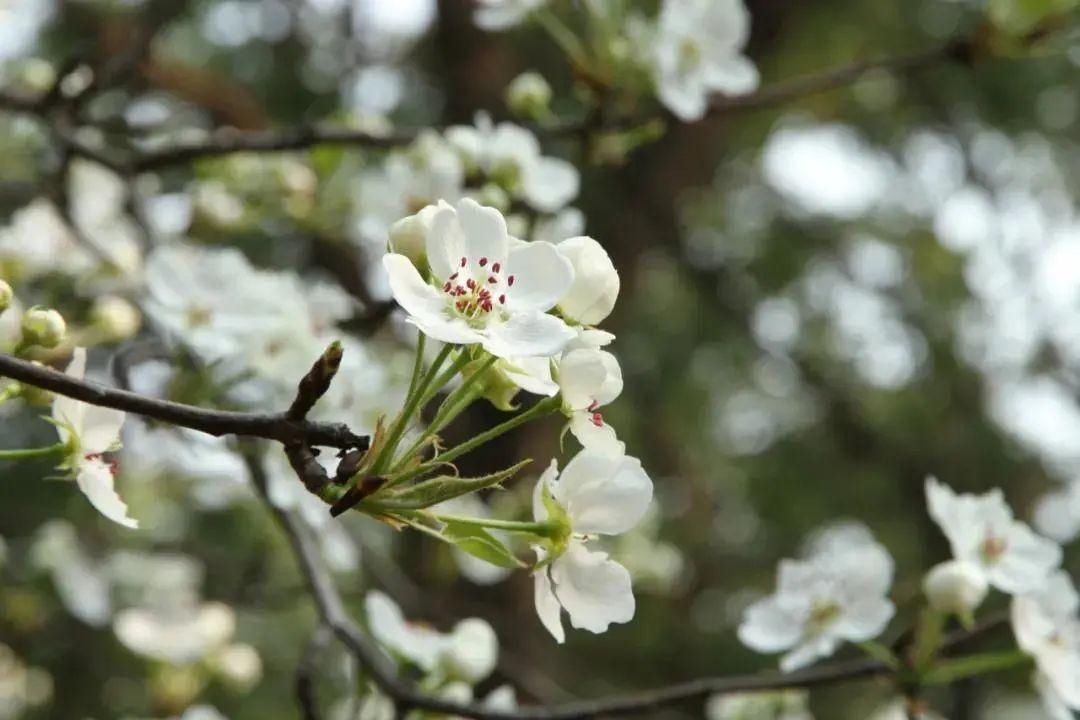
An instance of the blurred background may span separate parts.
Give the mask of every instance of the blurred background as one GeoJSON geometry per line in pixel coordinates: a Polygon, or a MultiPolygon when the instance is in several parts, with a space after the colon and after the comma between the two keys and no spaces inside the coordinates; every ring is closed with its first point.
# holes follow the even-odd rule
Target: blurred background
{"type": "MultiPolygon", "coordinates": [[[[926,514],[922,482],[929,473],[966,492],[1001,487],[1018,514],[1055,539],[1070,541],[1080,529],[1080,123],[1080,43],[1073,34],[1013,57],[998,52],[968,64],[942,60],[909,72],[878,69],[834,90],[685,124],[669,120],[654,141],[625,152],[578,133],[539,133],[544,154],[567,158],[581,169],[578,222],[611,253],[622,280],[620,302],[604,327],[616,334],[626,390],[604,413],[655,480],[658,501],[644,525],[609,547],[634,573],[638,616],[600,636],[577,631],[558,647],[536,621],[528,573],[489,573],[429,540],[355,518],[330,526],[316,510],[310,521],[357,617],[365,591],[381,587],[412,617],[445,631],[469,615],[489,620],[500,639],[499,667],[476,694],[509,682],[523,701],[589,697],[696,677],[774,668],[775,661],[742,648],[733,635],[743,607],[773,587],[775,565],[824,524],[864,522],[895,557],[897,618],[883,640],[895,641],[918,607],[921,572],[948,556],[947,543],[926,514]]],[[[465,0],[0,0],[0,85],[16,98],[37,96],[61,81],[65,117],[52,126],[29,114],[0,112],[0,271],[24,301],[58,306],[88,344],[98,378],[204,405],[277,408],[326,338],[348,335],[348,380],[323,413],[363,431],[398,404],[410,369],[410,342],[373,267],[387,224],[416,208],[402,207],[390,162],[409,161],[409,150],[333,145],[276,154],[230,154],[116,173],[57,140],[56,127],[110,159],[199,139],[216,126],[259,131],[325,124],[370,131],[473,123],[478,110],[506,119],[505,88],[521,71],[538,70],[553,86],[556,116],[583,117],[594,94],[546,33],[531,23],[496,34],[477,29],[465,0]],[[245,362],[214,373],[151,333],[178,310],[169,295],[210,296],[246,273],[266,271],[288,290],[239,300],[227,310],[238,319],[309,310],[315,340],[278,368],[245,362]],[[103,331],[102,298],[125,298],[150,315],[136,334],[103,331]],[[107,262],[80,247],[55,207],[106,250],[107,262]],[[184,252],[162,259],[160,240],[182,238],[184,252]]],[[[283,538],[245,484],[249,470],[228,443],[130,420],[119,485],[144,529],[128,533],[98,516],[71,483],[52,481],[49,462],[4,463],[0,475],[0,718],[170,717],[205,704],[234,719],[295,716],[292,675],[316,621],[283,538]],[[197,625],[171,624],[154,609],[181,604],[197,625]]],[[[863,59],[918,51],[982,32],[979,5],[943,0],[747,1],[753,28],[747,51],[768,84],[863,59]]],[[[953,718],[1044,718],[1024,671],[966,684],[928,699],[953,718]]],[[[484,471],[559,452],[555,423],[530,427],[465,459],[462,472],[484,471]]],[[[896,693],[885,684],[863,682],[813,692],[810,706],[819,718],[872,718],[896,693]]],[[[2,445],[23,448],[55,442],[43,407],[5,403],[2,445]]],[[[320,652],[321,696],[339,717],[351,717],[339,700],[356,692],[346,654],[332,647],[320,652]]],[[[501,518],[525,513],[532,482],[527,474],[487,501],[501,518]]],[[[476,405],[450,436],[498,423],[498,409],[476,405]]],[[[243,353],[226,345],[209,353],[219,368],[243,353]]],[[[624,107],[644,117],[660,114],[646,97],[624,107]]],[[[576,3],[553,3],[572,28],[576,3]]],[[[692,705],[667,714],[702,717],[692,705]]]]}

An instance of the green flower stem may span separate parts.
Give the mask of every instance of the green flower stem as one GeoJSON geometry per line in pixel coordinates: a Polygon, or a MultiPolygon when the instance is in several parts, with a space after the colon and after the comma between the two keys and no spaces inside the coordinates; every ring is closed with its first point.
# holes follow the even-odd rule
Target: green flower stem
{"type": "Polygon", "coordinates": [[[554,14],[545,8],[534,11],[534,18],[553,40],[567,55],[575,65],[582,69],[589,70],[589,61],[585,47],[575,33],[554,14]]]}
{"type": "Polygon", "coordinates": [[[535,535],[543,537],[556,537],[562,529],[559,524],[551,522],[536,522],[503,520],[488,518],[478,518],[452,515],[434,514],[435,518],[442,522],[449,522],[469,526],[535,535]]]}
{"type": "Polygon", "coordinates": [[[467,351],[463,348],[459,355],[449,367],[431,383],[425,388],[419,403],[418,407],[422,408],[428,404],[442,388],[446,386],[471,360],[467,351]]]}
{"type": "Polygon", "coordinates": [[[490,429],[448,450],[433,458],[433,462],[442,463],[450,462],[455,459],[517,427],[533,420],[559,411],[561,407],[561,399],[557,396],[550,398],[546,398],[538,402],[529,409],[490,429]]]}
{"type": "Polygon", "coordinates": [[[423,397],[427,394],[429,389],[436,380],[436,376],[454,347],[447,343],[440,351],[415,390],[406,400],[404,408],[392,425],[386,442],[372,466],[371,474],[376,475],[384,471],[389,465],[392,460],[397,445],[414,415],[422,404],[423,397]]]}
{"type": "Polygon", "coordinates": [[[67,443],[60,442],[50,446],[36,448],[20,449],[0,450],[0,461],[5,460],[17,460],[58,455],[64,453],[68,448],[67,443]]]}
{"type": "Polygon", "coordinates": [[[422,376],[423,362],[423,358],[426,342],[426,335],[421,332],[418,335],[418,340],[416,348],[416,354],[410,384],[406,398],[411,398],[415,393],[422,376]]]}

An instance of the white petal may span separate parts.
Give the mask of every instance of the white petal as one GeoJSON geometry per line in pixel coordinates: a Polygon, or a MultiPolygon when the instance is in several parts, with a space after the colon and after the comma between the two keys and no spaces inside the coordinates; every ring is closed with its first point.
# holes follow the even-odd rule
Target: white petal
{"type": "Polygon", "coordinates": [[[442,653],[442,660],[444,667],[448,667],[455,677],[474,685],[488,677],[495,668],[498,657],[498,640],[490,624],[480,618],[469,618],[458,623],[446,639],[446,643],[442,653]]]}
{"type": "Polygon", "coordinates": [[[652,498],[653,487],[639,460],[630,456],[613,457],[591,450],[582,450],[568,463],[554,489],[554,496],[567,511],[574,533],[619,535],[636,525],[644,515],[652,498]]]}
{"type": "Polygon", "coordinates": [[[781,658],[780,668],[784,672],[791,672],[806,666],[812,663],[819,658],[826,657],[834,653],[839,643],[835,638],[826,635],[809,639],[781,658]]]}
{"type": "Polygon", "coordinates": [[[522,179],[522,193],[527,203],[541,212],[551,213],[558,211],[577,196],[580,186],[580,177],[575,165],[559,158],[541,157],[525,167],[522,179]]]}
{"type": "Polygon", "coordinates": [[[85,410],[83,422],[82,434],[80,438],[80,450],[84,453],[102,453],[114,448],[118,445],[125,415],[122,411],[92,405],[88,405],[85,410]]]}
{"type": "Polygon", "coordinates": [[[593,422],[593,414],[585,410],[572,412],[569,425],[572,434],[585,449],[610,456],[620,456],[625,454],[625,443],[618,440],[615,430],[609,423],[605,422],[598,426],[593,422]]]}
{"type": "Polygon", "coordinates": [[[390,287],[395,300],[407,312],[414,317],[427,321],[445,317],[447,305],[447,296],[425,282],[412,262],[404,255],[389,253],[382,257],[383,266],[387,273],[390,287]]]}
{"type": "MultiPolygon", "coordinates": [[[[620,278],[609,255],[600,243],[588,236],[576,236],[562,241],[556,246],[558,251],[569,260],[574,270],[573,284],[558,302],[559,308],[565,317],[586,325],[596,325],[605,319],[612,311],[616,303],[620,288],[620,278]]],[[[583,344],[598,347],[607,343],[602,335],[593,335],[581,338],[583,344]]]]}
{"type": "Polygon", "coordinates": [[[737,631],[738,638],[746,646],[760,653],[773,653],[789,649],[797,644],[803,633],[803,622],[801,616],[792,613],[774,596],[769,596],[750,605],[744,612],[742,621],[737,631]]]}
{"type": "Polygon", "coordinates": [[[657,95],[660,100],[676,117],[685,122],[691,122],[699,120],[703,117],[707,108],[706,97],[706,91],[703,77],[697,74],[671,73],[660,77],[658,81],[657,95]]]}
{"type": "Polygon", "coordinates": [[[551,364],[551,359],[546,357],[531,357],[499,360],[495,365],[510,381],[522,389],[530,393],[552,397],[559,393],[559,385],[552,379],[551,364]]]}
{"type": "Polygon", "coordinates": [[[110,467],[99,458],[91,459],[84,458],[80,461],[76,476],[77,485],[93,506],[107,518],[121,525],[131,528],[138,528],[138,523],[128,515],[128,509],[114,489],[115,478],[110,467]]]}
{"type": "Polygon", "coordinates": [[[593,405],[602,406],[612,402],[621,394],[623,387],[623,379],[621,369],[615,356],[606,351],[589,349],[577,349],[565,353],[559,363],[558,379],[564,402],[567,407],[576,410],[586,409],[593,405]]]}
{"type": "Polygon", "coordinates": [[[449,344],[459,344],[463,345],[480,343],[484,341],[484,336],[471,328],[462,319],[444,319],[438,318],[430,320],[422,320],[418,318],[412,317],[407,320],[426,335],[441,342],[449,344]]]}
{"type": "MultiPolygon", "coordinates": [[[[69,438],[68,425],[73,429],[77,436],[81,435],[87,404],[58,394],[54,398],[52,406],[52,419],[57,423],[59,436],[62,442],[67,442],[69,438]]],[[[65,374],[76,379],[83,379],[85,375],[86,363],[86,349],[81,347],[75,347],[71,361],[65,370],[65,374]]]]}
{"type": "Polygon", "coordinates": [[[892,602],[882,598],[866,597],[844,608],[843,613],[835,625],[835,632],[843,638],[853,642],[860,642],[872,639],[881,634],[896,611],[892,602]]]}
{"type": "Polygon", "coordinates": [[[508,307],[512,310],[533,310],[544,312],[552,308],[569,289],[574,278],[574,270],[569,260],[561,255],[553,244],[542,242],[531,242],[514,248],[510,253],[506,263],[506,277],[514,275],[514,285],[506,290],[508,307]]]}
{"type": "Polygon", "coordinates": [[[740,95],[750,93],[758,87],[760,80],[760,76],[755,65],[745,56],[738,55],[721,58],[708,64],[705,69],[705,81],[709,88],[727,95],[740,95]]]}
{"type": "Polygon", "coordinates": [[[565,633],[561,620],[561,607],[559,601],[555,596],[547,567],[533,573],[534,581],[534,600],[537,613],[543,625],[560,644],[565,641],[565,633]]]}
{"type": "Polygon", "coordinates": [[[486,259],[485,268],[489,268],[495,263],[506,263],[508,248],[508,236],[505,218],[497,209],[481,205],[466,197],[457,204],[457,216],[464,234],[465,254],[470,264],[477,263],[470,268],[476,274],[487,274],[477,264],[482,259],[486,259]]]}
{"type": "Polygon", "coordinates": [[[502,358],[514,358],[534,356],[549,357],[558,354],[575,335],[574,331],[560,319],[553,316],[537,312],[524,312],[511,315],[505,322],[492,324],[487,329],[483,347],[493,355],[502,358]]]}
{"type": "Polygon", "coordinates": [[[605,553],[590,551],[581,541],[571,541],[566,551],[552,563],[551,574],[559,601],[568,612],[572,627],[598,633],[605,632],[610,624],[628,622],[634,617],[635,605],[629,572],[620,564],[609,559],[605,553]]]}
{"type": "Polygon", "coordinates": [[[1011,530],[1005,539],[1006,547],[1004,554],[987,568],[988,578],[991,584],[1005,592],[1014,594],[1037,590],[1061,563],[1062,551],[1059,545],[1036,534],[1021,522],[1014,522],[1011,530]]]}
{"type": "Polygon", "coordinates": [[[543,492],[546,487],[550,494],[555,484],[556,479],[558,475],[558,467],[556,459],[552,459],[547,467],[538,480],[535,486],[532,499],[533,513],[534,519],[540,523],[548,519],[548,513],[543,501],[543,492]]]}
{"type": "Polygon", "coordinates": [[[433,274],[440,280],[444,280],[460,269],[460,259],[466,255],[465,237],[455,208],[440,199],[438,209],[431,218],[431,228],[427,235],[426,246],[426,254],[433,274]]]}

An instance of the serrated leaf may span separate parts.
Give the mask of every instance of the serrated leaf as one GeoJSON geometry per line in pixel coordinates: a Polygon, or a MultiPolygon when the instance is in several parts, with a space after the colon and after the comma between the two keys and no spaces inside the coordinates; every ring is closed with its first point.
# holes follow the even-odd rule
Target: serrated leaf
{"type": "Polygon", "coordinates": [[[370,505],[391,510],[411,510],[422,509],[473,492],[497,486],[514,475],[532,460],[525,460],[515,465],[487,476],[471,478],[444,475],[435,477],[386,495],[379,495],[371,499],[370,505]]]}
{"type": "Polygon", "coordinates": [[[483,528],[452,521],[447,521],[441,534],[445,539],[463,551],[500,567],[509,568],[519,568],[525,566],[503,544],[483,528]]]}

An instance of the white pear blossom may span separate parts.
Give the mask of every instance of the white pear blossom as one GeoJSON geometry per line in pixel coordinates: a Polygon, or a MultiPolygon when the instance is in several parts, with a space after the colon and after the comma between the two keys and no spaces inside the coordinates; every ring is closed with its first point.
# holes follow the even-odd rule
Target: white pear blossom
{"type": "MultiPolygon", "coordinates": [[[[128,509],[114,489],[116,465],[104,459],[104,454],[119,447],[121,429],[125,415],[120,411],[88,404],[57,394],[52,405],[52,417],[61,441],[67,445],[67,454],[63,466],[74,475],[77,485],[96,509],[112,521],[130,528],[138,528],[138,523],[128,515],[128,509]]],[[[66,370],[66,375],[80,380],[84,377],[86,368],[86,349],[76,348],[71,362],[66,370]]]]}
{"type": "Polygon", "coordinates": [[[1057,571],[1037,590],[1015,597],[1011,607],[1011,618],[1013,630],[1020,649],[1035,659],[1037,669],[1035,682],[1048,712],[1056,718],[1072,718],[1071,711],[1080,711],[1080,603],[1080,598],[1069,576],[1063,571],[1057,571]]]}
{"type": "Polygon", "coordinates": [[[462,681],[471,685],[481,682],[493,672],[498,659],[498,641],[493,629],[486,621],[478,618],[469,618],[457,623],[450,633],[444,634],[427,625],[407,621],[398,605],[381,591],[371,591],[365,596],[364,605],[369,629],[376,640],[396,657],[410,663],[426,673],[439,673],[441,677],[462,681]]]}
{"type": "Polygon", "coordinates": [[[106,625],[113,615],[113,604],[110,591],[111,585],[107,569],[90,557],[80,543],[74,528],[70,523],[62,520],[53,520],[46,523],[36,532],[31,554],[34,565],[49,572],[60,600],[69,613],[84,623],[96,627],[106,625]]]}
{"type": "Polygon", "coordinates": [[[952,560],[940,563],[927,572],[923,582],[924,592],[931,606],[939,611],[956,614],[963,618],[970,618],[975,609],[983,602],[989,588],[986,576],[978,566],[962,560],[952,560]]]}
{"type": "Polygon", "coordinates": [[[496,357],[550,356],[560,352],[575,334],[560,318],[547,314],[574,279],[571,265],[548,243],[525,243],[511,247],[502,214],[466,198],[454,206],[441,202],[425,247],[434,285],[428,285],[407,256],[391,253],[382,258],[395,300],[409,313],[409,321],[427,335],[442,342],[458,344],[479,344],[496,357]]]}
{"type": "Polygon", "coordinates": [[[122,644],[134,653],[156,660],[181,665],[199,661],[224,648],[235,633],[235,614],[231,608],[219,602],[210,602],[199,605],[178,605],[171,607],[147,608],[129,608],[117,613],[113,625],[114,632],[122,644]]]}
{"type": "Polygon", "coordinates": [[[490,31],[504,30],[522,23],[534,10],[546,4],[549,0],[479,0],[472,16],[478,27],[490,31]]]}
{"type": "Polygon", "coordinates": [[[446,140],[457,149],[470,169],[481,172],[501,184],[510,192],[540,212],[553,213],[564,207],[576,197],[580,188],[580,174],[573,164],[560,158],[544,156],[538,139],[532,132],[521,126],[505,122],[494,125],[486,114],[477,116],[475,126],[452,126],[445,131],[446,140]]]}
{"type": "Polygon", "coordinates": [[[560,610],[566,609],[573,627],[599,633],[606,631],[610,624],[628,622],[634,616],[635,604],[629,572],[603,552],[591,549],[587,543],[595,535],[619,535],[633,528],[644,515],[651,501],[653,487],[639,460],[629,456],[612,456],[584,449],[572,459],[560,474],[555,459],[540,477],[533,495],[533,510],[536,521],[551,521],[561,525],[564,533],[549,547],[536,547],[539,563],[534,575],[534,599],[540,621],[559,643],[565,640],[560,610]]]}
{"type": "Polygon", "coordinates": [[[614,430],[604,419],[598,408],[615,400],[624,388],[621,369],[615,356],[604,350],[580,348],[565,353],[559,361],[557,375],[564,411],[570,418],[569,428],[583,447],[616,455],[623,454],[625,445],[618,441],[614,430]]]}
{"type": "Polygon", "coordinates": [[[1061,562],[1061,550],[1059,546],[1033,532],[1028,526],[1014,518],[999,488],[982,495],[957,494],[931,476],[925,483],[929,513],[947,537],[954,557],[982,570],[991,586],[1011,594],[1023,593],[1037,589],[1061,562]]]}
{"type": "Polygon", "coordinates": [[[1061,543],[1071,542],[1080,534],[1080,480],[1073,480],[1044,495],[1037,503],[1033,513],[1033,522],[1038,531],[1047,537],[1061,543]]]}
{"type": "Polygon", "coordinates": [[[749,36],[750,16],[741,0],[663,0],[653,47],[654,78],[658,98],[671,112],[684,121],[698,120],[706,113],[708,94],[716,92],[732,95],[746,94],[756,89],[760,80],[755,65],[742,53],[749,36]]]}
{"type": "Polygon", "coordinates": [[[804,560],[783,560],[778,567],[776,593],[749,605],[738,630],[739,639],[750,648],[765,653],[787,651],[780,663],[782,671],[789,672],[832,654],[843,641],[860,642],[872,639],[884,630],[896,609],[887,596],[895,567],[887,551],[861,526],[832,528],[821,535],[804,560]]]}
{"type": "Polygon", "coordinates": [[[595,239],[585,236],[567,238],[555,245],[559,252],[569,260],[574,269],[574,280],[571,286],[558,302],[559,311],[570,320],[585,325],[597,325],[610,314],[616,302],[620,287],[620,279],[612,261],[605,249],[595,239]]]}

